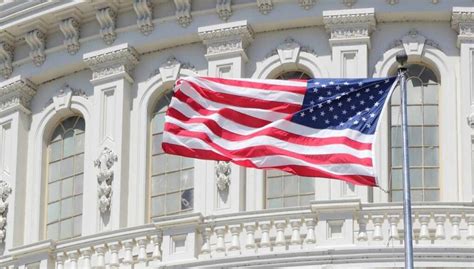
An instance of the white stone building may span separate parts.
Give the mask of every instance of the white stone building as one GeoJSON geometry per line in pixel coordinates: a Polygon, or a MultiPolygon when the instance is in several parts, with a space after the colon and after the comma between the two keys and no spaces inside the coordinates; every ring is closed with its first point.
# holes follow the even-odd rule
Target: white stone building
{"type": "Polygon", "coordinates": [[[247,169],[233,165],[163,155],[160,145],[163,118],[173,83],[178,77],[195,75],[264,78],[327,77],[381,77],[393,75],[396,70],[395,54],[403,50],[409,55],[410,89],[409,100],[413,204],[415,263],[416,267],[474,267],[474,0],[172,0],[4,1],[0,5],[0,205],[0,268],[117,268],[198,267],[286,267],[331,268],[404,267],[403,232],[401,199],[399,114],[398,97],[394,97],[378,136],[375,156],[380,185],[390,192],[350,185],[336,180],[301,178],[273,171],[247,169]]]}

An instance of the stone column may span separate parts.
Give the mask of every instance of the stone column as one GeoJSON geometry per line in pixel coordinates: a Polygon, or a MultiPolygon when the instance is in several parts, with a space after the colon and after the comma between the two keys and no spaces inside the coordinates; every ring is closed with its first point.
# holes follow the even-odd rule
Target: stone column
{"type": "Polygon", "coordinates": [[[454,30],[458,32],[457,45],[460,50],[460,91],[460,95],[458,100],[460,100],[460,106],[459,125],[461,138],[459,147],[461,156],[460,173],[460,184],[459,188],[461,201],[469,202],[474,199],[474,143],[474,67],[472,64],[474,60],[474,8],[470,7],[454,7],[452,11],[452,26],[454,30]]]}
{"type": "MultiPolygon", "coordinates": [[[[365,9],[333,10],[323,12],[323,19],[326,30],[329,32],[330,36],[329,42],[332,50],[332,58],[334,69],[333,67],[331,77],[364,78],[368,77],[368,51],[370,48],[370,34],[375,28],[375,16],[373,7],[365,9]]],[[[360,198],[362,202],[367,202],[369,198],[369,188],[357,186],[339,181],[331,180],[329,184],[329,195],[328,199],[343,199],[348,198],[352,199],[356,198],[360,198]]]]}
{"type": "Polygon", "coordinates": [[[94,167],[96,165],[97,177],[93,179],[96,183],[97,192],[84,196],[84,201],[89,204],[90,208],[97,208],[98,223],[94,227],[98,231],[118,229],[126,226],[128,191],[129,135],[130,95],[131,87],[133,83],[132,70],[139,60],[138,54],[134,48],[125,43],[115,46],[85,54],[83,58],[85,62],[93,72],[91,82],[94,86],[94,117],[92,117],[91,128],[87,128],[94,132],[95,149],[94,167]]]}
{"type": "Polygon", "coordinates": [[[27,79],[20,76],[17,76],[0,83],[0,220],[0,255],[5,255],[7,251],[13,247],[23,243],[25,208],[26,174],[27,153],[28,147],[28,132],[31,113],[29,109],[30,101],[36,92],[36,86],[27,79]]]}
{"type": "MultiPolygon", "coordinates": [[[[253,39],[253,31],[246,21],[237,21],[235,22],[227,23],[203,27],[198,27],[198,33],[202,41],[207,47],[207,52],[205,56],[208,61],[208,75],[213,77],[232,78],[241,78],[244,74],[244,64],[248,60],[245,49],[253,39]]],[[[242,167],[224,162],[218,162],[214,169],[215,162],[208,162],[207,173],[208,182],[206,184],[211,197],[208,201],[213,204],[207,204],[208,213],[219,214],[243,211],[245,204],[245,177],[246,169],[242,167]]]]}

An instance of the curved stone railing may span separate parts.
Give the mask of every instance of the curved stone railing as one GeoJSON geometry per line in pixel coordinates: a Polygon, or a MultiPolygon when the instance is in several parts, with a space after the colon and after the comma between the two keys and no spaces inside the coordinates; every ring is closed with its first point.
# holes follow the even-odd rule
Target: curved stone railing
{"type": "MultiPolygon", "coordinates": [[[[152,224],[112,231],[59,242],[46,241],[11,249],[8,256],[0,257],[0,268],[16,268],[24,265],[28,268],[151,268],[165,266],[211,266],[282,265],[294,261],[301,262],[303,256],[310,264],[339,263],[381,264],[386,263],[403,265],[403,220],[401,205],[392,203],[378,204],[362,204],[357,200],[345,200],[341,201],[314,202],[308,207],[277,209],[204,217],[199,213],[159,218],[152,224]]],[[[460,266],[474,264],[474,203],[424,203],[413,205],[415,259],[421,266],[423,261],[430,262],[442,262],[460,266]]]]}

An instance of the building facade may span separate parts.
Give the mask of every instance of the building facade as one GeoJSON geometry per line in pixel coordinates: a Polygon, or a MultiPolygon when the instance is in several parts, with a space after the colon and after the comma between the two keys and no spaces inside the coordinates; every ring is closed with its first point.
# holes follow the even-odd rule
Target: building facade
{"type": "Polygon", "coordinates": [[[336,180],[305,178],[271,170],[248,169],[224,162],[205,161],[166,155],[161,148],[164,117],[176,78],[196,75],[235,78],[281,79],[345,77],[349,78],[394,76],[397,68],[396,54],[403,51],[408,55],[409,87],[408,106],[413,205],[415,263],[417,267],[474,267],[474,1],[322,0],[147,0],[121,1],[91,0],[84,1],[1,1],[0,10],[0,268],[147,268],[170,267],[285,267],[332,268],[403,267],[404,261],[401,195],[401,157],[399,92],[395,93],[383,116],[375,148],[375,164],[381,189],[355,186],[336,180]]]}

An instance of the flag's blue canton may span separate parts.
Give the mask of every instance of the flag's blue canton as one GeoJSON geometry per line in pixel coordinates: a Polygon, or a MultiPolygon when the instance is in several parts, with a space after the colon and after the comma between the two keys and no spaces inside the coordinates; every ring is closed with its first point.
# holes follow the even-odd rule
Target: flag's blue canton
{"type": "Polygon", "coordinates": [[[354,129],[366,134],[373,134],[374,132],[384,104],[396,77],[378,79],[313,79],[308,81],[307,88],[303,103],[302,109],[293,115],[292,120],[297,123],[314,128],[321,129],[354,129]]]}

